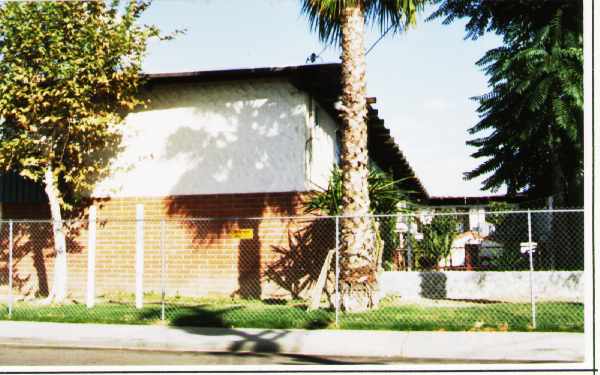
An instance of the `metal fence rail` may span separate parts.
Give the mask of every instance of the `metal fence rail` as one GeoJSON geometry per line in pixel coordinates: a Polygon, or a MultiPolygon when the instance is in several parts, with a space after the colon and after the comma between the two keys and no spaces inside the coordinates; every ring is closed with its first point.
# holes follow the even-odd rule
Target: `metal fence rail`
{"type": "Polygon", "coordinates": [[[92,211],[88,221],[65,221],[68,249],[68,299],[59,304],[44,300],[52,288],[54,255],[51,221],[0,221],[0,319],[140,323],[163,321],[182,326],[228,326],[276,328],[321,328],[325,327],[416,330],[583,330],[583,283],[584,261],[583,210],[545,210],[486,212],[478,216],[457,212],[427,212],[399,215],[374,215],[365,217],[171,218],[167,220],[146,220],[141,210],[135,221],[99,220],[92,211]],[[363,312],[348,312],[349,295],[343,283],[350,273],[342,229],[351,220],[367,221],[375,243],[367,255],[377,281],[371,295],[375,307],[363,312]]]}

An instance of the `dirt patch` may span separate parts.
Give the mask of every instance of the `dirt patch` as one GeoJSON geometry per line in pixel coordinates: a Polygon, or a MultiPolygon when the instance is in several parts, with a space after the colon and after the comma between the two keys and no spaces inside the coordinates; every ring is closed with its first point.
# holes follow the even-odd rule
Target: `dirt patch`
{"type": "Polygon", "coordinates": [[[453,307],[455,308],[479,306],[487,304],[498,303],[502,303],[502,301],[483,300],[449,299],[439,299],[417,298],[408,299],[399,297],[387,297],[382,301],[381,306],[410,306],[408,305],[423,307],[453,307]]]}

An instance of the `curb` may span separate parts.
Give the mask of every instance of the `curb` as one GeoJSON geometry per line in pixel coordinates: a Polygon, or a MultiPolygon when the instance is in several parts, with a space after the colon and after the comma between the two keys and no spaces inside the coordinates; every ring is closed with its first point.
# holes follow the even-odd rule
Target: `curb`
{"type": "Polygon", "coordinates": [[[159,350],[195,352],[260,352],[304,355],[390,357],[457,360],[563,362],[583,362],[585,349],[583,333],[477,332],[407,332],[344,330],[310,330],[239,329],[129,325],[63,323],[0,322],[0,344],[44,346],[54,347],[159,350]]]}

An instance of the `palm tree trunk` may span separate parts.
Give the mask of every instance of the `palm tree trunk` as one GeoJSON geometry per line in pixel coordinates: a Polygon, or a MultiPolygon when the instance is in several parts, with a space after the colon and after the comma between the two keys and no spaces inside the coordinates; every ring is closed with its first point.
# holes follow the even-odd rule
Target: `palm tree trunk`
{"type": "Polygon", "coordinates": [[[368,215],[370,206],[367,181],[368,175],[366,84],[366,67],[364,43],[365,18],[358,1],[355,6],[349,6],[345,9],[341,26],[342,36],[342,96],[341,117],[343,122],[341,156],[343,198],[342,199],[342,215],[354,217],[341,220],[342,257],[341,262],[341,280],[342,306],[345,311],[363,311],[375,305],[376,263],[374,258],[375,238],[368,215]]]}
{"type": "Polygon", "coordinates": [[[53,284],[48,297],[45,302],[49,303],[54,301],[60,303],[64,301],[66,297],[67,287],[67,265],[66,242],[59,201],[59,197],[53,172],[49,165],[45,172],[45,191],[49,200],[52,222],[52,227],[54,240],[55,258],[53,284]]]}

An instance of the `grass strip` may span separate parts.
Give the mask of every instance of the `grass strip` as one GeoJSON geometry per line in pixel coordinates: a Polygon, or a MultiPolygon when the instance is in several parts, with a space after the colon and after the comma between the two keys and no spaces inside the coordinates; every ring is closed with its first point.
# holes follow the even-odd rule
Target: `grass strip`
{"type": "MultiPolygon", "coordinates": [[[[405,305],[397,306],[383,306],[375,310],[362,313],[340,314],[339,329],[392,330],[403,331],[532,331],[530,305],[513,303],[490,303],[481,305],[461,307],[405,305]]],[[[208,299],[201,303],[188,301],[176,303],[172,301],[166,304],[165,315],[166,324],[177,326],[239,328],[306,329],[334,328],[335,312],[323,309],[308,312],[305,305],[295,302],[283,304],[270,304],[257,301],[238,301],[224,300],[212,301],[208,299]]],[[[19,302],[14,306],[11,320],[53,322],[131,324],[160,324],[161,306],[155,301],[146,303],[142,309],[136,309],[132,301],[100,303],[90,310],[82,304],[52,305],[48,306],[19,302]]],[[[583,305],[574,303],[542,302],[537,304],[537,331],[562,332],[583,332],[583,305]]],[[[0,306],[0,320],[8,320],[7,308],[0,306]]]]}

